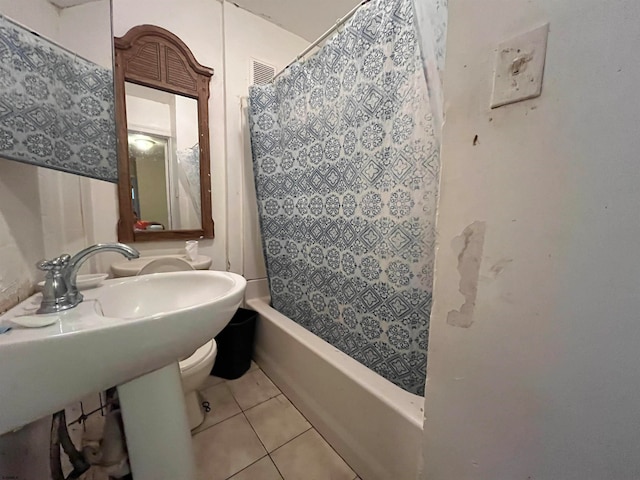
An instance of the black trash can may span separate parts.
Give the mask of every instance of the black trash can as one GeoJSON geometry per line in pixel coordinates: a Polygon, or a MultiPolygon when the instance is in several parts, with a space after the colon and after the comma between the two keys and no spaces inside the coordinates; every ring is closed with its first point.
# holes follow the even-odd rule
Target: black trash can
{"type": "Polygon", "coordinates": [[[217,345],[217,354],[214,366],[210,374],[227,379],[236,379],[243,375],[250,367],[252,357],[255,332],[255,327],[257,316],[257,312],[247,309],[239,308],[229,323],[215,338],[217,345]]]}

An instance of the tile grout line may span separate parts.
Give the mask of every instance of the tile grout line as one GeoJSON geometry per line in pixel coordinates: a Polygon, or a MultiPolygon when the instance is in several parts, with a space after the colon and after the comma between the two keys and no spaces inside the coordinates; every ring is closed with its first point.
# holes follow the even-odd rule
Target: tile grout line
{"type": "Polygon", "coordinates": [[[269,452],[263,441],[262,441],[257,433],[257,432],[244,412],[243,410],[242,414],[256,436],[263,447],[268,456],[269,452]]]}
{"type": "MultiPolygon", "coordinates": [[[[220,386],[224,384],[228,390],[234,403],[237,405],[240,410],[240,412],[221,420],[206,427],[192,434],[192,436],[197,435],[207,430],[212,427],[217,425],[236,416],[240,413],[244,413],[244,412],[260,405],[267,402],[280,395],[284,396],[288,399],[278,388],[278,394],[260,402],[252,406],[245,409],[240,405],[228,383],[233,380],[222,379],[222,381],[214,385],[209,386],[202,391],[198,390],[199,393],[203,396],[206,391],[220,386]]],[[[251,371],[262,370],[258,365],[258,368],[245,372],[248,373],[251,371]]],[[[271,382],[275,386],[269,377],[265,375],[271,382]]],[[[206,415],[205,420],[206,422],[206,415]]]]}
{"type": "Polygon", "coordinates": [[[285,446],[294,440],[311,430],[315,430],[315,428],[310,424],[311,426],[302,432],[296,435],[289,440],[283,444],[274,449],[272,452],[269,452],[269,455],[277,450],[278,450],[285,446]]]}
{"type": "Polygon", "coordinates": [[[217,426],[228,420],[230,420],[243,413],[242,411],[241,411],[227,418],[205,428],[194,433],[192,433],[192,438],[206,431],[215,426],[217,426]]]}
{"type": "MultiPolygon", "coordinates": [[[[238,405],[243,412],[250,409],[262,404],[276,397],[281,394],[284,395],[283,393],[268,376],[264,372],[259,366],[258,368],[247,372],[244,374],[259,370],[260,370],[278,391],[278,394],[270,397],[250,407],[244,408],[240,405],[238,401],[235,397],[233,390],[227,383],[234,380],[224,380],[225,385],[226,384],[230,391],[234,400],[238,405]]],[[[236,380],[238,379],[233,379],[236,380]]]]}
{"type": "Polygon", "coordinates": [[[241,411],[201,431],[196,433],[193,437],[205,431],[214,426],[219,425],[224,422],[232,419],[240,415],[243,415],[248,424],[263,447],[265,454],[260,457],[250,464],[237,471],[233,473],[229,476],[224,479],[228,480],[237,474],[248,468],[266,457],[269,457],[269,454],[266,448],[255,431],[249,420],[246,416],[243,411],[241,411]]]}
{"type": "MultiPolygon", "coordinates": [[[[260,370],[278,391],[278,394],[263,401],[262,401],[255,405],[246,409],[246,410],[241,408],[243,412],[249,410],[277,397],[277,396],[282,395],[297,409],[289,399],[273,381],[262,369],[258,364],[258,368],[255,370],[260,370]]],[[[305,416],[305,420],[309,423],[307,418],[305,416]]],[[[233,391],[232,394],[233,396],[233,391]]]]}
{"type": "MultiPolygon", "coordinates": [[[[272,464],[276,469],[278,473],[283,480],[287,480],[272,457],[270,452],[259,436],[245,412],[247,411],[282,395],[307,422],[309,424],[309,428],[288,440],[288,441],[274,449],[273,452],[286,445],[308,431],[314,428],[312,424],[299,411],[295,406],[288,398],[263,371],[263,373],[276,388],[279,392],[278,394],[251,407],[245,410],[240,407],[244,416],[260,442],[267,453],[267,456],[272,464]]],[[[263,457],[253,463],[255,463],[265,457],[263,457]]],[[[258,365],[258,370],[262,370],[258,365]]],[[[233,391],[231,391],[231,392],[233,396],[233,391]]]]}
{"type": "MultiPolygon", "coordinates": [[[[260,402],[251,407],[245,408],[247,409],[242,409],[242,407],[240,407],[243,412],[245,412],[254,408],[276,398],[280,395],[285,395],[281,392],[276,395],[260,402]]],[[[286,395],[285,398],[287,398],[286,395]]]]}
{"type": "MultiPolygon", "coordinates": [[[[244,410],[240,413],[242,413],[253,431],[267,453],[267,456],[278,472],[278,473],[283,480],[287,480],[272,457],[271,458],[271,453],[266,446],[259,436],[257,432],[249,419],[246,415],[244,410]]],[[[314,428],[309,421],[306,422],[311,426],[303,432],[295,436],[283,444],[272,450],[274,452],[285,445],[297,438],[301,435],[314,428]]],[[[263,403],[277,397],[272,397],[272,398],[260,403],[263,403]]],[[[284,397],[287,398],[282,392],[280,392],[284,397]]],[[[291,405],[295,408],[293,404],[291,405]]]]}
{"type": "Polygon", "coordinates": [[[315,429],[315,427],[309,420],[298,408],[285,393],[281,391],[279,387],[277,387],[277,386],[265,372],[263,372],[268,379],[276,386],[280,392],[291,404],[296,410],[307,422],[311,427],[315,429]]]}
{"type": "Polygon", "coordinates": [[[225,480],[229,479],[267,457],[276,469],[278,473],[283,480],[287,480],[282,473],[273,459],[272,454],[311,430],[314,430],[331,449],[355,474],[352,480],[356,480],[360,476],[355,471],[316,428],[309,420],[296,406],[289,398],[271,379],[262,369],[258,364],[258,368],[246,372],[260,370],[278,391],[276,395],[270,397],[252,406],[245,409],[240,405],[228,383],[230,380],[225,379],[221,382],[206,389],[212,388],[224,384],[229,389],[232,398],[241,411],[202,430],[197,432],[194,436],[199,434],[214,426],[219,425],[224,422],[232,419],[242,414],[262,446],[266,454],[262,456],[250,464],[226,478],[225,480]],[[293,407],[300,416],[309,424],[309,428],[291,438],[288,441],[269,452],[266,446],[257,433],[257,432],[246,414],[247,411],[274,399],[280,395],[282,395],[293,407]]]}
{"type": "Polygon", "coordinates": [[[276,470],[280,476],[283,480],[286,480],[283,474],[280,470],[278,466],[275,462],[271,456],[271,454],[268,454],[269,459],[276,469],[276,470]]]}
{"type": "MultiPolygon", "coordinates": [[[[305,433],[311,429],[315,430],[322,439],[333,451],[356,475],[353,480],[354,480],[360,476],[347,461],[340,455],[326,438],[316,428],[312,423],[297,407],[289,398],[285,393],[281,391],[281,393],[307,422],[311,427],[274,450],[274,451],[282,447],[296,438],[305,433]]],[[[266,377],[280,390],[280,389],[267,374],[263,371],[266,377]]],[[[271,453],[268,454],[271,456],[271,453]]],[[[260,370],[262,370],[260,366],[260,370]]]]}
{"type": "MultiPolygon", "coordinates": [[[[217,425],[229,419],[234,417],[243,412],[242,408],[239,405],[236,400],[233,396],[231,391],[229,391],[232,399],[240,411],[240,412],[230,416],[199,430],[191,435],[193,436],[196,435],[207,430],[212,427],[217,425]]],[[[208,411],[205,415],[205,420],[202,422],[205,423],[208,414],[213,413],[208,411]]],[[[204,397],[203,392],[198,392],[204,397]]],[[[199,425],[196,430],[201,427],[199,425]]],[[[205,396],[205,400],[208,401],[206,398],[205,396]]]]}
{"type": "Polygon", "coordinates": [[[254,462],[250,464],[238,471],[234,473],[225,479],[225,480],[229,480],[230,479],[234,476],[240,473],[249,468],[253,465],[257,463],[267,457],[269,457],[268,452],[267,454],[254,461],[254,462]]]}
{"type": "Polygon", "coordinates": [[[354,479],[359,477],[359,475],[353,468],[343,457],[331,444],[322,434],[322,433],[316,430],[318,434],[322,439],[333,451],[356,475],[354,479]]]}
{"type": "Polygon", "coordinates": [[[242,413],[249,424],[254,433],[262,445],[264,449],[267,453],[266,457],[267,456],[278,472],[278,473],[283,480],[286,480],[277,465],[273,460],[270,453],[267,448],[266,446],[260,438],[252,424],[246,415],[244,411],[242,413]]]}
{"type": "MultiPolygon", "coordinates": [[[[276,395],[260,402],[252,406],[245,409],[242,409],[243,408],[239,405],[241,409],[244,412],[260,405],[267,402],[272,399],[277,397],[279,395],[283,393],[281,392],[276,395]]],[[[235,401],[235,396],[234,399],[235,401]]]]}
{"type": "MultiPolygon", "coordinates": [[[[272,453],[286,445],[308,431],[315,428],[307,418],[302,415],[297,408],[263,370],[263,373],[277,389],[279,393],[275,396],[257,404],[247,409],[247,411],[275,398],[281,394],[305,420],[309,424],[309,428],[290,439],[288,441],[274,449],[271,453],[264,444],[258,435],[249,419],[245,414],[246,410],[242,409],[242,413],[263,446],[269,459],[276,469],[278,473],[283,480],[287,480],[275,461],[271,455],[272,453]]],[[[257,368],[262,371],[261,366],[257,368]]]]}

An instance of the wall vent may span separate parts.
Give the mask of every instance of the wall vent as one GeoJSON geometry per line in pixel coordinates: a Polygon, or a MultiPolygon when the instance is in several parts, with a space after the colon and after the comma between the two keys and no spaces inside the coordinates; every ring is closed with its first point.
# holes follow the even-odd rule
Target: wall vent
{"type": "Polygon", "coordinates": [[[251,63],[251,71],[252,85],[262,85],[270,83],[273,79],[276,72],[275,67],[264,62],[252,58],[251,63]]]}

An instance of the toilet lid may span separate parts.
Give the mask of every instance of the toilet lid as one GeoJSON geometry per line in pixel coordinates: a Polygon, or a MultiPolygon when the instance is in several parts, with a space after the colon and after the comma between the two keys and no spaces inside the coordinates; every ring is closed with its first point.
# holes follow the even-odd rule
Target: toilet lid
{"type": "Polygon", "coordinates": [[[141,268],[137,274],[138,276],[147,274],[168,272],[187,271],[194,270],[194,267],[185,260],[180,258],[172,257],[160,257],[151,261],[141,268]]]}
{"type": "Polygon", "coordinates": [[[198,365],[204,361],[212,356],[215,356],[217,352],[217,347],[214,339],[213,339],[204,345],[199,348],[191,355],[185,359],[179,362],[181,372],[184,372],[198,365]]]}

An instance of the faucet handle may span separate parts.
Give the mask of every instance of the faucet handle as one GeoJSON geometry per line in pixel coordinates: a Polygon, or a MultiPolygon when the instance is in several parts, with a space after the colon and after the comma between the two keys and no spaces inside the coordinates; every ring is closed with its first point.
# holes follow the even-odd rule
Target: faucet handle
{"type": "Polygon", "coordinates": [[[51,260],[45,260],[41,261],[36,264],[37,268],[46,272],[46,278],[45,283],[42,289],[42,302],[40,307],[37,311],[38,314],[42,314],[58,312],[70,307],[66,305],[68,290],[67,283],[64,278],[64,272],[70,262],[70,255],[64,254],[51,260]]]}
{"type": "Polygon", "coordinates": [[[71,258],[69,254],[64,254],[51,260],[42,260],[36,264],[37,268],[43,271],[50,272],[59,272],[68,266],[71,258]]]}

